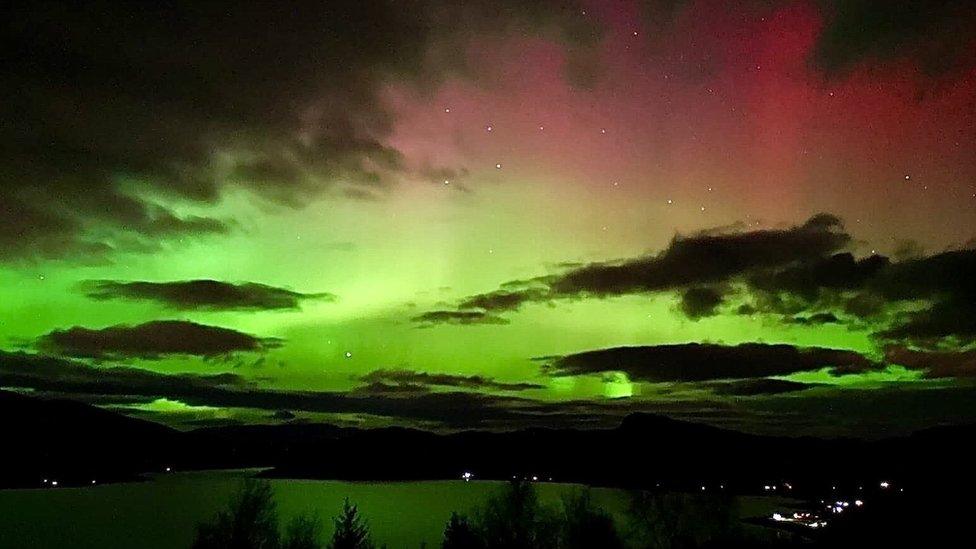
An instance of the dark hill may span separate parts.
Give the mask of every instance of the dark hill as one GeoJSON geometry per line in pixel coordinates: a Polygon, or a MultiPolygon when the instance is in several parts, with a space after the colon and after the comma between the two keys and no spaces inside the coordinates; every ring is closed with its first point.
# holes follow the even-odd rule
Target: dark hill
{"type": "Polygon", "coordinates": [[[133,478],[136,473],[158,469],[165,461],[172,458],[181,434],[177,431],[156,423],[133,418],[75,401],[56,399],[42,399],[0,390],[0,412],[3,418],[3,466],[0,472],[0,486],[36,487],[46,478],[50,481],[57,480],[60,485],[77,484],[133,478]]]}
{"type": "Polygon", "coordinates": [[[137,474],[170,466],[180,469],[274,466],[273,476],[351,479],[451,479],[469,470],[479,477],[502,479],[517,476],[622,486],[722,486],[739,491],[754,491],[764,483],[788,479],[800,489],[822,490],[824,485],[887,478],[911,478],[959,470],[967,443],[976,433],[976,426],[939,427],[904,437],[872,442],[847,439],[834,440],[759,436],[647,414],[631,414],[617,428],[600,430],[532,429],[508,432],[469,431],[445,434],[403,428],[355,429],[322,424],[300,424],[213,427],[184,432],[73,401],[44,399],[0,391],[0,412],[5,421],[1,486],[38,486],[44,478],[58,478],[62,484],[132,478],[137,474]]]}

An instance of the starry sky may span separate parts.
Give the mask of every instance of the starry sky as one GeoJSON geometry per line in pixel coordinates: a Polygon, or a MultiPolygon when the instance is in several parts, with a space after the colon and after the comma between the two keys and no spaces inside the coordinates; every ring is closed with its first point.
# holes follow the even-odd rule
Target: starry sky
{"type": "Polygon", "coordinates": [[[184,428],[220,424],[319,421],[358,426],[405,425],[428,429],[610,426],[635,410],[762,433],[880,436],[976,418],[976,49],[976,8],[965,0],[651,1],[341,1],[288,4],[163,1],[149,7],[110,2],[37,2],[15,8],[5,22],[0,177],[0,388],[75,399],[184,428]]]}

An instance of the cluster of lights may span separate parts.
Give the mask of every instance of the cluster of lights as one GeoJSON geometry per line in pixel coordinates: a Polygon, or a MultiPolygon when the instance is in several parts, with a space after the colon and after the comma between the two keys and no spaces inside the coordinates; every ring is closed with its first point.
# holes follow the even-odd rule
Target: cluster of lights
{"type": "MultiPolygon", "coordinates": [[[[42,479],[42,484],[48,486],[53,487],[55,488],[59,486],[59,481],[55,480],[46,479],[42,479]]],[[[97,481],[93,478],[90,482],[91,485],[96,485],[97,481]]]]}
{"type": "MultiPolygon", "coordinates": [[[[832,503],[825,504],[825,508],[829,510],[835,514],[839,514],[843,512],[851,506],[851,502],[843,500],[839,500],[832,503]]],[[[864,501],[860,499],[853,500],[853,505],[856,507],[864,507],[864,501]]]]}
{"type": "MultiPolygon", "coordinates": [[[[799,524],[811,528],[822,528],[827,526],[827,521],[816,513],[806,512],[794,512],[790,517],[778,512],[771,515],[772,520],[778,522],[789,522],[799,524]]],[[[852,501],[842,500],[843,499],[830,502],[822,500],[820,502],[824,510],[830,514],[838,515],[853,507],[860,508],[864,506],[865,502],[861,499],[856,499],[852,501]]],[[[889,481],[881,481],[879,485],[883,489],[887,489],[893,486],[889,481]]],[[[764,490],[771,491],[778,489],[776,485],[765,485],[764,490]]],[[[788,482],[782,485],[787,489],[793,488],[788,482]]],[[[831,488],[836,491],[838,487],[835,485],[831,488]]]]}
{"type": "Polygon", "coordinates": [[[773,513],[772,520],[779,522],[791,522],[815,529],[822,528],[827,525],[827,521],[823,520],[818,516],[814,514],[806,512],[795,512],[792,516],[788,517],[783,515],[780,513],[773,513]]]}
{"type": "MultiPolygon", "coordinates": [[[[883,480],[879,482],[878,486],[883,490],[894,489],[894,483],[887,480],[883,480]]],[[[865,488],[864,485],[858,485],[856,489],[859,491],[864,491],[865,488]]],[[[835,484],[830,487],[834,491],[838,491],[838,485],[835,484]]],[[[901,488],[899,491],[903,492],[905,488],[901,488]]],[[[872,254],[876,251],[872,250],[872,254]]]]}
{"type": "MultiPolygon", "coordinates": [[[[537,475],[532,475],[534,476],[522,477],[522,480],[529,480],[533,482],[545,481],[552,482],[553,480],[552,476],[545,478],[541,478],[537,475]]],[[[515,480],[518,478],[517,475],[512,475],[510,479],[515,480]]]]}

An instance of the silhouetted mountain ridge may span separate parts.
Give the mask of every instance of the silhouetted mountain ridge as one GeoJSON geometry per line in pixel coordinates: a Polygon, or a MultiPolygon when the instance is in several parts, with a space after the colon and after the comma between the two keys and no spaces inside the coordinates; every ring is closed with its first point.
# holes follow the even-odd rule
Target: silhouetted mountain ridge
{"type": "Polygon", "coordinates": [[[861,440],[773,437],[740,432],[641,412],[627,416],[617,428],[584,430],[535,428],[508,432],[476,431],[438,433],[400,427],[366,429],[309,423],[210,427],[184,432],[78,402],[46,399],[0,391],[0,411],[7,420],[6,469],[0,485],[36,486],[43,478],[57,476],[67,482],[86,483],[91,480],[132,478],[139,473],[172,467],[186,469],[258,466],[275,467],[268,475],[311,478],[408,480],[457,478],[466,470],[481,478],[509,478],[517,476],[622,486],[648,486],[668,482],[730,484],[761,479],[828,479],[902,477],[936,472],[963,458],[960,444],[976,433],[976,425],[932,428],[909,436],[870,442],[861,440]]]}
{"type": "Polygon", "coordinates": [[[134,473],[158,468],[158,464],[178,446],[181,433],[158,423],[137,419],[72,400],[38,398],[0,390],[0,413],[4,419],[4,466],[0,475],[0,486],[34,486],[42,478],[59,479],[60,484],[98,482],[133,478],[134,473]]]}

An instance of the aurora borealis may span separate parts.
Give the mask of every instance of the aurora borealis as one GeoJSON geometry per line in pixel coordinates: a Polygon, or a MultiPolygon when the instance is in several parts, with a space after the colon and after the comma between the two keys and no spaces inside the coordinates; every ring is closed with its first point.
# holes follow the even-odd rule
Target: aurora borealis
{"type": "Polygon", "coordinates": [[[876,436],[976,418],[976,30],[976,8],[964,0],[887,2],[860,0],[761,1],[440,2],[307,2],[286,8],[265,3],[161,2],[150,8],[106,2],[38,3],[16,9],[5,23],[0,180],[0,388],[73,398],[182,427],[240,422],[324,421],[363,426],[398,424],[434,429],[609,425],[636,410],[768,433],[876,436]]]}

